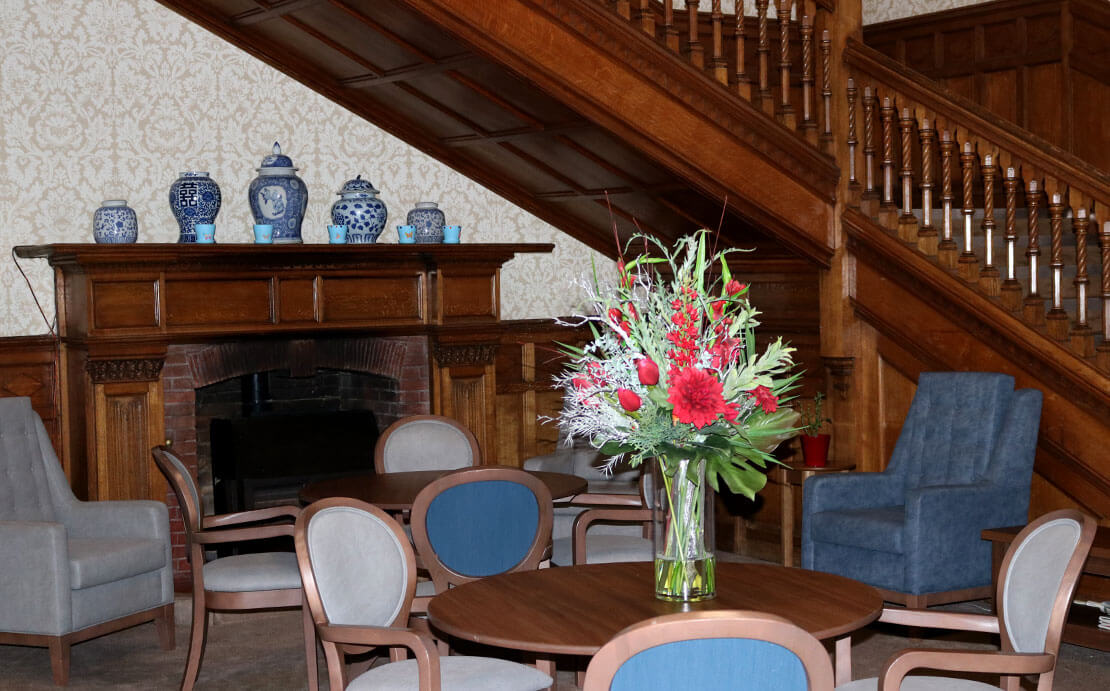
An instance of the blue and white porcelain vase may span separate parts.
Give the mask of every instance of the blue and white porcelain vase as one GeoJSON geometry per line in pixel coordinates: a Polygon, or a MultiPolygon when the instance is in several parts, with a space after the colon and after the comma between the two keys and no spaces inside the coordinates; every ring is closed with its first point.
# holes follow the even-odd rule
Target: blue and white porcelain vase
{"type": "Polygon", "coordinates": [[[434,202],[418,202],[414,208],[408,212],[406,219],[407,224],[415,227],[415,243],[443,243],[443,227],[445,223],[444,213],[438,208],[438,204],[434,202]]]}
{"type": "Polygon", "coordinates": [[[172,212],[179,226],[179,243],[196,243],[195,224],[213,224],[220,209],[222,200],[219,186],[210,178],[208,172],[181,172],[179,178],[172,183],[169,192],[169,201],[172,212]]]}
{"type": "Polygon", "coordinates": [[[332,204],[331,211],[332,223],[336,225],[347,225],[347,243],[366,244],[374,243],[386,226],[388,213],[386,205],[377,196],[379,192],[368,180],[362,180],[360,175],[354,179],[346,181],[338,193],[341,198],[332,204]]]}
{"type": "Polygon", "coordinates": [[[126,200],[107,200],[94,212],[93,221],[93,235],[95,243],[106,244],[118,244],[135,243],[137,238],[137,217],[135,211],[127,206],[126,200]]]}
{"type": "Polygon", "coordinates": [[[257,170],[259,174],[249,185],[249,201],[255,224],[273,225],[273,243],[302,243],[301,227],[307,206],[307,186],[296,174],[297,168],[293,167],[291,159],[281,153],[280,145],[275,141],[272,154],[265,157],[257,170]]]}

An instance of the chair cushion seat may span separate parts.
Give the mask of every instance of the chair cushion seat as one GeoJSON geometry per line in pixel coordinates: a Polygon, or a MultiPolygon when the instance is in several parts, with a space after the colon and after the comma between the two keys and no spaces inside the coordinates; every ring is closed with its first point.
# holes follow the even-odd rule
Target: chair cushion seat
{"type": "MultiPolygon", "coordinates": [[[[641,562],[653,560],[652,540],[641,536],[596,534],[592,530],[587,532],[587,564],[623,562],[641,562]]],[[[573,563],[572,538],[561,538],[553,541],[552,556],[552,564],[559,566],[571,566],[573,563]]]]}
{"type": "Polygon", "coordinates": [[[217,559],[204,565],[203,570],[205,590],[219,592],[242,592],[292,589],[302,587],[295,552],[272,552],[267,553],[236,555],[217,559]]]}
{"type": "Polygon", "coordinates": [[[70,586],[73,591],[111,582],[157,570],[166,565],[166,544],[157,540],[138,538],[69,538],[67,543],[70,566],[70,586]]]}
{"type": "MultiPolygon", "coordinates": [[[[999,687],[975,681],[948,677],[924,676],[909,676],[903,680],[900,691],[998,691],[999,687]]],[[[836,687],[835,691],[875,691],[878,687],[878,678],[868,678],[852,681],[847,684],[836,687]]]]}
{"type": "MultiPolygon", "coordinates": [[[[441,688],[445,691],[537,691],[548,688],[553,682],[549,676],[531,667],[512,662],[490,658],[466,656],[440,656],[441,688]]],[[[355,678],[347,687],[345,691],[418,691],[418,669],[416,661],[411,660],[389,663],[372,669],[355,678]]]]}
{"type": "Polygon", "coordinates": [[[903,541],[905,522],[905,510],[902,505],[868,509],[853,509],[819,512],[807,518],[811,522],[812,538],[816,541],[862,548],[877,551],[899,554],[904,553],[903,541]]]}

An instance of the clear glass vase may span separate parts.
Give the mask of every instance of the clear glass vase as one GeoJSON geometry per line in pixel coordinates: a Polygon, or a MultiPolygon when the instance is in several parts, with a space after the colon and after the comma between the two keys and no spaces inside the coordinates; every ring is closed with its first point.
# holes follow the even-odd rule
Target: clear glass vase
{"type": "Polygon", "coordinates": [[[715,597],[714,512],[714,495],[705,480],[705,461],[657,459],[653,467],[651,496],[653,513],[653,536],[655,591],[657,598],[670,601],[698,601],[715,597]]]}

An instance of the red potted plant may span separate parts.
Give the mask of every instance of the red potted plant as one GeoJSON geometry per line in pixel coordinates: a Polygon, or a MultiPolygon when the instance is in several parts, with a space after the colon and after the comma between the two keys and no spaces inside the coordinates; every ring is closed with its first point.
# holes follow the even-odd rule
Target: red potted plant
{"type": "Polygon", "coordinates": [[[832,422],[829,418],[823,416],[823,408],[824,394],[819,392],[814,397],[811,405],[802,407],[800,427],[803,431],[800,437],[804,462],[805,466],[816,467],[824,467],[827,463],[830,435],[820,431],[826,422],[832,422]]]}

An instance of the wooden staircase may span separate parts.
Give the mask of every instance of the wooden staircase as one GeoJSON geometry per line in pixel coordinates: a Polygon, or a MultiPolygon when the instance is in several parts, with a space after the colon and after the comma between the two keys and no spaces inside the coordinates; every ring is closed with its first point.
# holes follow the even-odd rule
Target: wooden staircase
{"type": "MultiPolygon", "coordinates": [[[[1046,393],[1033,511],[1075,504],[1110,517],[1110,180],[1105,173],[998,118],[860,43],[860,3],[807,0],[777,2],[778,16],[794,16],[788,23],[769,17],[769,0],[755,1],[756,16],[723,12],[718,0],[706,14],[689,2],[685,11],[651,0],[395,0],[391,4],[343,0],[285,0],[247,11],[231,1],[160,0],[166,4],[600,250],[614,254],[603,191],[613,185],[617,218],[637,219],[666,239],[714,221],[709,204],[727,202],[726,240],[738,245],[761,237],[810,262],[821,277],[821,351],[834,407],[836,455],[854,458],[862,470],[879,470],[886,461],[915,375],[925,369],[1001,370],[1046,393]],[[425,109],[419,121],[386,99],[368,97],[366,84],[405,84],[397,96],[419,108],[446,96],[416,89],[410,76],[458,73],[469,60],[504,71],[517,81],[478,84],[473,90],[517,113],[524,124],[462,128],[425,109]],[[423,53],[419,67],[374,64],[365,49],[387,33],[423,53]],[[605,156],[578,139],[573,159],[564,140],[574,127],[604,140],[605,156]],[[523,100],[542,98],[560,118],[543,118],[523,100]],[[502,164],[506,150],[530,165],[526,175],[502,164]],[[447,48],[435,55],[419,32],[434,33],[447,48]],[[351,23],[377,33],[360,45],[351,23]],[[636,177],[637,165],[651,172],[651,182],[636,177]],[[347,60],[320,57],[323,46],[347,60]],[[616,164],[618,148],[632,165],[616,164]],[[993,250],[989,264],[985,252],[988,233],[993,250]],[[320,45],[305,49],[306,34],[320,45]],[[605,173],[586,172],[584,161],[605,173]]],[[[451,103],[455,117],[468,105],[463,99],[451,103]]]]}

